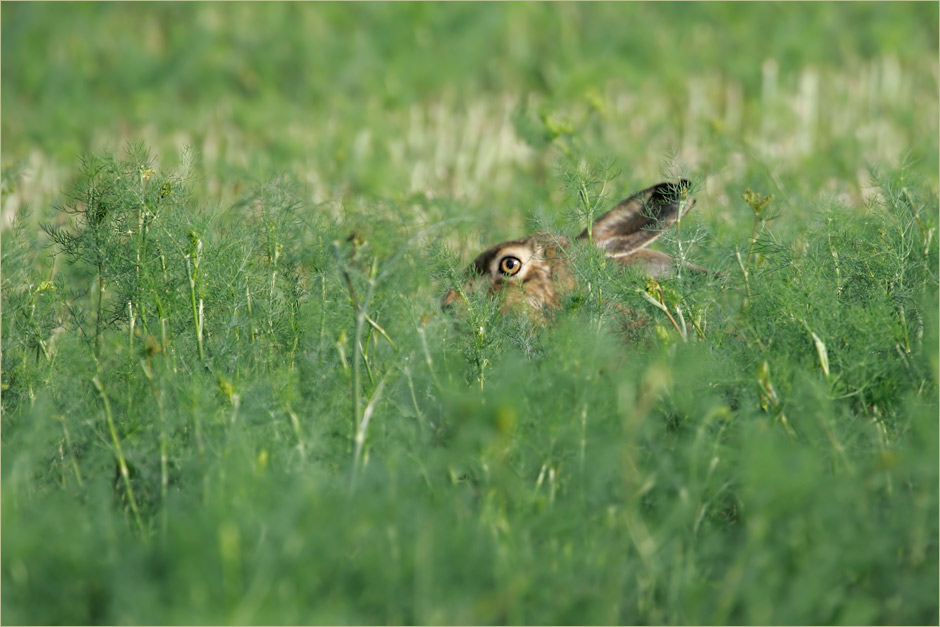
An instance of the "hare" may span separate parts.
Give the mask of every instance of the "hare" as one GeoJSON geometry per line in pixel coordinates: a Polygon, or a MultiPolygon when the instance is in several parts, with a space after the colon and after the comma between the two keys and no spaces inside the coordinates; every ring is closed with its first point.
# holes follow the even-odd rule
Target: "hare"
{"type": "MultiPolygon", "coordinates": [[[[502,311],[522,307],[539,317],[543,311],[557,308],[560,303],[560,295],[575,288],[576,282],[569,263],[567,251],[571,244],[568,238],[538,233],[524,238],[500,243],[485,250],[470,264],[469,273],[476,275],[464,286],[468,291],[476,288],[478,283],[485,280],[489,294],[501,296],[502,311]]],[[[637,264],[656,279],[668,276],[677,262],[667,254],[645,248],[691,208],[695,201],[688,197],[689,181],[683,179],[676,183],[663,182],[635,194],[595,220],[590,231],[586,228],[575,240],[590,240],[608,256],[626,266],[637,264]]],[[[446,311],[462,299],[465,292],[459,289],[451,289],[442,297],[441,306],[446,311]]],[[[699,272],[706,272],[701,268],[687,264],[689,268],[699,272]]]]}

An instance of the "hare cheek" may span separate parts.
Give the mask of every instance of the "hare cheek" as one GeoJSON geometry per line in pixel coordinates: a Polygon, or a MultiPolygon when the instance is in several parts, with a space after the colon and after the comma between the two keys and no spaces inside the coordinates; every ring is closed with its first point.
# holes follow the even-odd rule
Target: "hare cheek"
{"type": "Polygon", "coordinates": [[[515,285],[511,282],[506,280],[498,276],[492,279],[490,287],[488,291],[491,296],[500,296],[504,297],[511,293],[514,289],[518,289],[518,285],[515,285]]]}
{"type": "Polygon", "coordinates": [[[441,306],[442,310],[447,311],[453,308],[456,302],[460,299],[460,295],[458,291],[454,289],[450,289],[441,299],[441,306]]]}
{"type": "Polygon", "coordinates": [[[521,311],[527,309],[532,303],[528,288],[524,283],[518,282],[505,282],[494,287],[491,293],[497,296],[500,302],[500,309],[504,314],[514,311],[521,311]]]}
{"type": "Polygon", "coordinates": [[[549,279],[540,273],[535,273],[523,280],[495,278],[490,289],[490,294],[497,297],[502,301],[501,310],[505,313],[514,310],[520,310],[529,308],[540,311],[544,305],[555,306],[555,296],[553,290],[545,286],[549,279]]]}
{"type": "Polygon", "coordinates": [[[525,284],[524,282],[513,278],[505,278],[501,276],[497,276],[492,279],[489,294],[492,296],[497,296],[505,301],[515,300],[519,294],[523,293],[525,284]]]}
{"type": "Polygon", "coordinates": [[[446,312],[452,312],[465,313],[467,305],[467,296],[480,293],[485,289],[485,277],[475,277],[465,282],[462,288],[452,288],[447,291],[441,299],[441,309],[446,312]]]}

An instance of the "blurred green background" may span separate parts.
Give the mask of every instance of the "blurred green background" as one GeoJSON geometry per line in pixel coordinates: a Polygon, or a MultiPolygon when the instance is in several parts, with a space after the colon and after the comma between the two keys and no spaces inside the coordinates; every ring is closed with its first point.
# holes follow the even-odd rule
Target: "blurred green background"
{"type": "MultiPolygon", "coordinates": [[[[937,2],[698,3],[7,3],[0,4],[3,303],[2,442],[2,621],[9,624],[622,624],[936,624],[938,617],[937,189],[940,182],[937,2]],[[584,193],[609,205],[650,184],[680,176],[692,178],[698,203],[681,227],[689,260],[719,273],[704,280],[680,275],[657,288],[585,254],[574,259],[586,284],[549,329],[497,314],[485,297],[473,301],[469,322],[442,316],[437,299],[480,249],[539,228],[578,232],[584,193]],[[742,196],[748,188],[775,199],[758,217],[742,196]],[[687,334],[636,291],[662,297],[687,334]],[[67,250],[65,234],[82,234],[85,248],[67,250]]],[[[680,243],[668,234],[656,246],[676,255],[680,243]]]]}
{"type": "Polygon", "coordinates": [[[278,171],[296,174],[316,200],[332,199],[349,189],[384,196],[445,192],[461,198],[520,201],[506,188],[518,186],[517,169],[543,189],[552,185],[544,176],[559,155],[544,144],[576,136],[578,151],[589,159],[615,157],[631,179],[624,187],[657,178],[669,154],[718,181],[741,176],[758,161],[783,181],[791,171],[859,199],[865,164],[912,162],[937,184],[937,7],[931,3],[759,3],[497,4],[485,7],[469,4],[179,4],[13,3],[3,9],[2,156],[6,164],[40,159],[51,195],[82,151],[121,148],[124,142],[144,140],[163,159],[173,161],[181,144],[195,147],[205,165],[209,190],[225,202],[230,186],[278,171]]]}

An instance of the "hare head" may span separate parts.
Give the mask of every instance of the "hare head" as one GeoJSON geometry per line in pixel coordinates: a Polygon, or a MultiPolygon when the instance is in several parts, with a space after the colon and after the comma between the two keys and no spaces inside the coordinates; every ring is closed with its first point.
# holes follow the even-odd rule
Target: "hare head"
{"type": "MultiPolygon", "coordinates": [[[[442,298],[441,305],[445,311],[463,299],[465,292],[484,287],[490,295],[499,295],[503,312],[516,308],[530,308],[538,314],[545,310],[558,307],[561,294],[574,288],[576,281],[568,260],[569,238],[537,233],[521,239],[500,243],[485,250],[470,264],[469,273],[473,276],[462,289],[450,289],[442,298]]],[[[667,254],[645,248],[693,206],[695,200],[688,197],[689,182],[683,179],[676,183],[661,183],[631,196],[594,221],[590,229],[585,229],[575,240],[590,241],[608,256],[626,266],[638,265],[655,278],[667,277],[677,263],[667,254]]],[[[689,266],[698,272],[703,269],[689,266]]]]}

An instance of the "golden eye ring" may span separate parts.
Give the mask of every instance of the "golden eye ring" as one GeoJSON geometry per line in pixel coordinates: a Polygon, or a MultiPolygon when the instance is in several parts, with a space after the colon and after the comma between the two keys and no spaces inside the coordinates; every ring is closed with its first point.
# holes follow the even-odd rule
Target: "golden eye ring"
{"type": "Polygon", "coordinates": [[[506,276],[511,276],[517,274],[521,268],[522,264],[520,260],[516,257],[510,256],[506,256],[499,262],[499,271],[506,276]]]}

